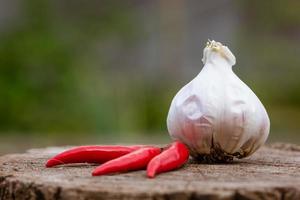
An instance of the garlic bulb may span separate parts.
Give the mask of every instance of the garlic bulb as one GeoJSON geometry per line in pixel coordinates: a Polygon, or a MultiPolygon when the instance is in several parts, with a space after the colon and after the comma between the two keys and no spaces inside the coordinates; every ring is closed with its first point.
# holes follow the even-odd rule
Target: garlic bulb
{"type": "Polygon", "coordinates": [[[191,154],[195,158],[213,161],[226,161],[231,160],[235,157],[240,158],[248,156],[255,152],[259,147],[263,145],[269,135],[270,123],[268,115],[264,107],[258,98],[247,85],[238,78],[232,70],[232,66],[236,63],[235,57],[227,47],[218,42],[213,41],[209,41],[204,49],[203,58],[204,67],[198,75],[178,92],[172,101],[167,119],[167,125],[170,136],[183,142],[190,148],[191,154]]]}

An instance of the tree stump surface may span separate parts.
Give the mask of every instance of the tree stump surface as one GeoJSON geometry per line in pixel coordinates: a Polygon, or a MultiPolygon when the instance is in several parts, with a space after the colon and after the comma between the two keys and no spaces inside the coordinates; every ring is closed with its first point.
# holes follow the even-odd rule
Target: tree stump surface
{"type": "Polygon", "coordinates": [[[190,162],[180,169],[172,172],[162,174],[153,179],[148,179],[145,174],[144,170],[120,174],[91,177],[91,171],[98,165],[84,164],[72,164],[50,168],[45,168],[44,165],[47,159],[67,148],[50,147],[43,149],[34,149],[22,154],[11,154],[0,157],[0,200],[13,199],[58,199],[62,200],[77,199],[181,199],[273,199],[295,199],[300,200],[300,146],[289,144],[277,143],[263,147],[250,157],[227,164],[197,164],[190,162]]]}

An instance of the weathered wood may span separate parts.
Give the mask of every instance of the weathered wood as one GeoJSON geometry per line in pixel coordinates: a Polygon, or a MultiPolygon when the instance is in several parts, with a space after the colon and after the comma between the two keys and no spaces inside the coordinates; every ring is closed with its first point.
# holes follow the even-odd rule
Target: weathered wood
{"type": "Polygon", "coordinates": [[[0,157],[0,199],[77,199],[229,199],[300,199],[300,146],[285,144],[275,144],[261,148],[259,151],[249,158],[237,160],[230,164],[188,164],[179,170],[163,174],[158,176],[154,179],[149,179],[145,177],[145,171],[132,172],[128,173],[97,177],[91,177],[91,171],[96,166],[85,164],[69,165],[46,169],[44,166],[45,161],[56,153],[61,151],[63,148],[57,148],[35,149],[23,154],[13,154],[0,157]]]}

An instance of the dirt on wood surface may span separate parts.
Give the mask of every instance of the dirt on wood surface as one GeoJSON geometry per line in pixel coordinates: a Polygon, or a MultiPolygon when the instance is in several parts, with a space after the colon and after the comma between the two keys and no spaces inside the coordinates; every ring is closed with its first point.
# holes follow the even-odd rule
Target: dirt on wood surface
{"type": "Polygon", "coordinates": [[[134,172],[96,177],[91,177],[91,171],[97,166],[89,164],[78,164],[68,165],[51,168],[45,168],[44,165],[47,159],[66,148],[56,148],[34,149],[22,154],[13,154],[0,157],[0,200],[13,199],[52,199],[68,200],[75,199],[163,199],[225,199],[268,199],[272,200],[295,199],[300,200],[300,147],[296,145],[286,144],[273,144],[262,148],[251,157],[235,161],[229,164],[195,164],[191,163],[187,164],[181,169],[160,175],[153,179],[148,179],[145,174],[144,170],[134,172]]]}

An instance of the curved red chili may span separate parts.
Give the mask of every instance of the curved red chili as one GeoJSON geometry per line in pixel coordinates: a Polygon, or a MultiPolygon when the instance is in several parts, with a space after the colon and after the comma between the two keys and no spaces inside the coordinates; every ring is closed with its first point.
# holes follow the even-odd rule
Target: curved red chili
{"type": "Polygon", "coordinates": [[[156,147],[149,147],[147,148],[142,148],[132,152],[123,156],[107,162],[101,165],[95,169],[92,173],[93,176],[97,176],[101,175],[114,173],[121,172],[125,172],[135,170],[145,169],[146,168],[149,161],[154,157],[158,155],[161,151],[161,149],[156,147]]]}
{"type": "Polygon", "coordinates": [[[189,151],[187,147],[182,143],[178,141],[176,141],[172,143],[170,147],[165,150],[160,154],[153,158],[149,163],[147,167],[147,175],[149,178],[153,178],[156,174],[172,170],[180,167],[185,163],[186,163],[189,157],[189,151]]]}
{"type": "Polygon", "coordinates": [[[141,148],[148,147],[142,145],[128,146],[106,145],[96,145],[94,146],[82,146],[73,148],[60,153],[47,161],[46,166],[47,167],[52,167],[58,165],[72,163],[103,163],[110,160],[114,159],[127,154],[141,148]]]}

